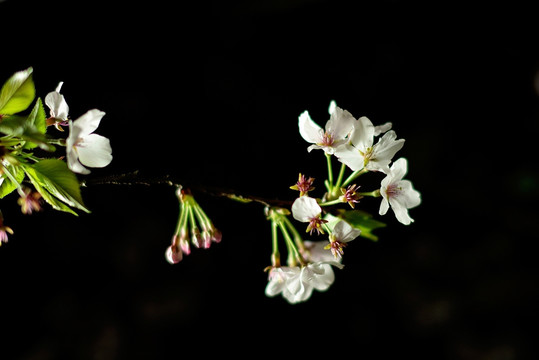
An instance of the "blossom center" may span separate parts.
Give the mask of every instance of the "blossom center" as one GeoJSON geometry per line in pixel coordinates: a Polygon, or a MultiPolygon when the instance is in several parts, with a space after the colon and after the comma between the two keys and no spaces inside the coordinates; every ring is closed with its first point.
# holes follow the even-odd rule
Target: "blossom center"
{"type": "Polygon", "coordinates": [[[359,152],[364,159],[364,166],[366,166],[368,162],[369,162],[373,155],[373,147],[367,147],[364,152],[360,150],[359,152]]]}
{"type": "Polygon", "coordinates": [[[387,187],[386,192],[387,196],[391,198],[393,198],[398,197],[402,190],[402,186],[401,188],[398,184],[391,184],[387,187]]]}
{"type": "Polygon", "coordinates": [[[335,139],[332,133],[326,131],[323,135],[321,141],[318,145],[327,146],[332,146],[334,143],[335,139]]]}
{"type": "Polygon", "coordinates": [[[81,137],[80,137],[74,142],[73,147],[83,147],[85,146],[84,141],[85,140],[81,137]]]}

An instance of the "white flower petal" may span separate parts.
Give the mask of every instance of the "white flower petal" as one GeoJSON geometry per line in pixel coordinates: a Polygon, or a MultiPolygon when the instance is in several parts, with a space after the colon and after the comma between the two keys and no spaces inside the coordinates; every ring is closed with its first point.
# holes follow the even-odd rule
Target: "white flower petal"
{"type": "Polygon", "coordinates": [[[324,248],[328,243],[326,240],[322,241],[308,241],[307,239],[304,243],[306,251],[302,254],[308,261],[313,262],[334,261],[334,256],[330,250],[324,248]]]}
{"type": "Polygon", "coordinates": [[[311,284],[302,280],[304,276],[304,271],[305,267],[303,267],[299,273],[295,276],[289,279],[286,284],[286,287],[283,291],[283,296],[291,303],[296,303],[300,302],[305,301],[311,296],[313,289],[311,284]]]}
{"type": "Polygon", "coordinates": [[[312,268],[316,268],[317,271],[311,282],[313,288],[319,291],[324,291],[328,289],[333,283],[335,279],[335,275],[331,265],[327,264],[323,264],[319,263],[320,264],[312,264],[312,268]]]}
{"type": "Polygon", "coordinates": [[[403,158],[399,158],[398,160],[394,161],[391,167],[391,172],[393,180],[394,183],[403,179],[407,172],[407,159],[403,158]]]}
{"type": "Polygon", "coordinates": [[[289,280],[295,277],[299,277],[300,271],[300,267],[293,267],[284,266],[280,267],[275,267],[271,269],[268,276],[269,280],[265,290],[266,295],[271,297],[276,295],[282,292],[286,289],[287,283],[289,280]]]}
{"type": "Polygon", "coordinates": [[[304,111],[299,117],[299,123],[298,121],[300,135],[304,138],[303,139],[310,143],[319,143],[323,134],[323,129],[317,124],[312,120],[308,112],[309,111],[304,111]]]}
{"type": "Polygon", "coordinates": [[[333,100],[331,100],[330,103],[328,110],[328,113],[331,115],[334,111],[337,106],[335,101],[333,100]]]}
{"type": "Polygon", "coordinates": [[[312,150],[319,149],[324,149],[325,151],[326,147],[315,144],[314,144],[312,145],[311,145],[307,148],[308,152],[311,152],[312,150]]]}
{"type": "Polygon", "coordinates": [[[347,221],[341,220],[333,227],[333,233],[337,239],[342,242],[348,242],[353,240],[359,236],[361,232],[359,229],[352,227],[347,221]]]}
{"type": "Polygon", "coordinates": [[[356,171],[360,170],[364,168],[364,157],[360,154],[359,150],[351,145],[347,144],[346,145],[340,146],[336,149],[334,154],[340,162],[344,164],[349,167],[352,171],[356,171]]]}
{"type": "Polygon", "coordinates": [[[398,198],[390,198],[389,201],[392,209],[398,221],[405,225],[409,225],[410,223],[414,221],[410,216],[409,217],[408,211],[404,205],[400,202],[398,198]]]}
{"type": "Polygon", "coordinates": [[[360,150],[364,152],[369,148],[373,146],[374,138],[374,126],[370,120],[364,116],[358,119],[354,124],[354,128],[350,136],[351,143],[360,150]]]}
{"type": "Polygon", "coordinates": [[[90,134],[84,138],[84,140],[81,146],[77,147],[79,157],[79,161],[83,164],[90,167],[96,167],[98,168],[107,166],[112,160],[112,151],[109,139],[103,136],[96,134],[90,134]]]}
{"type": "Polygon", "coordinates": [[[384,163],[392,160],[393,156],[403,147],[405,139],[396,140],[396,134],[392,129],[382,136],[376,145],[374,146],[372,158],[380,163],[384,163]]]}
{"type": "Polygon", "coordinates": [[[80,117],[73,122],[73,126],[78,130],[78,137],[83,137],[90,134],[95,131],[98,127],[102,118],[106,113],[97,109],[93,109],[88,111],[80,117]]]}
{"type": "Polygon", "coordinates": [[[332,134],[335,140],[342,140],[349,135],[353,128],[356,121],[352,114],[346,110],[336,107],[330,117],[326,125],[326,131],[332,134]]]}
{"type": "Polygon", "coordinates": [[[77,149],[71,148],[67,148],[66,154],[67,156],[67,162],[69,169],[76,173],[83,174],[89,174],[90,172],[91,171],[86,168],[79,162],[78,157],[76,150],[77,149]]]}
{"type": "Polygon", "coordinates": [[[384,197],[381,202],[379,210],[379,214],[381,215],[385,215],[387,212],[390,206],[388,200],[384,197]]]}
{"type": "Polygon", "coordinates": [[[377,136],[388,131],[392,128],[392,123],[390,122],[388,122],[382,125],[376,126],[375,127],[374,136],[377,136]]]}
{"type": "Polygon", "coordinates": [[[308,196],[301,196],[294,201],[291,208],[293,216],[296,220],[303,222],[309,222],[313,218],[317,216],[321,213],[321,208],[315,199],[308,196]]]}
{"type": "Polygon", "coordinates": [[[65,121],[68,119],[69,108],[67,104],[63,95],[55,91],[56,92],[51,92],[46,95],[44,102],[49,107],[50,111],[50,116],[65,121]]]}
{"type": "Polygon", "coordinates": [[[401,180],[399,183],[401,190],[399,194],[399,201],[408,209],[413,208],[417,206],[421,203],[421,197],[419,192],[413,188],[411,181],[407,180],[401,180]]]}
{"type": "Polygon", "coordinates": [[[387,197],[386,191],[389,186],[393,183],[395,182],[393,173],[390,171],[389,170],[384,178],[381,182],[381,187],[380,191],[382,196],[387,197]]]}

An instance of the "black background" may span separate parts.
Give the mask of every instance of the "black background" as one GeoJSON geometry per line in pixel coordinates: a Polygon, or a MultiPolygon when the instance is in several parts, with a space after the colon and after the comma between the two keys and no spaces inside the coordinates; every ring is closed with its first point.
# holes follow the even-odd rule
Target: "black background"
{"type": "MultiPolygon", "coordinates": [[[[297,195],[288,188],[301,172],[322,180],[327,172],[322,152],[307,153],[307,143],[298,135],[297,116],[306,109],[320,125],[328,119],[327,108],[331,99],[357,117],[368,116],[376,125],[391,121],[398,136],[407,140],[398,155],[409,159],[408,177],[422,194],[423,204],[409,212],[416,221],[408,227],[397,222],[391,212],[380,219],[389,225],[377,231],[379,242],[357,239],[346,250],[343,270],[336,270],[336,281],[326,293],[315,292],[308,302],[291,306],[282,298],[264,296],[271,251],[270,227],[259,204],[242,204],[200,193],[195,196],[223,234],[223,241],[207,250],[195,250],[174,267],[163,258],[176,224],[178,209],[173,188],[164,185],[142,186],[90,185],[81,191],[91,214],[69,215],[50,209],[27,217],[21,214],[14,195],[1,200],[5,223],[16,231],[0,249],[1,297],[0,354],[3,359],[156,359],[187,356],[191,353],[260,356],[328,354],[366,359],[405,356],[429,359],[531,359],[536,356],[537,272],[536,262],[538,175],[535,153],[539,111],[538,85],[539,49],[530,8],[501,4],[487,7],[440,2],[435,5],[398,1],[360,2],[316,0],[208,2],[199,5],[170,2],[80,2],[6,0],[0,3],[1,34],[0,72],[2,80],[32,65],[38,96],[43,97],[60,82],[74,119],[93,107],[107,112],[96,132],[111,139],[114,162],[84,178],[90,183],[138,170],[143,178],[172,179],[177,182],[230,189],[258,196],[291,200],[297,195]]],[[[361,206],[377,215],[379,200],[365,199],[361,206]]]]}

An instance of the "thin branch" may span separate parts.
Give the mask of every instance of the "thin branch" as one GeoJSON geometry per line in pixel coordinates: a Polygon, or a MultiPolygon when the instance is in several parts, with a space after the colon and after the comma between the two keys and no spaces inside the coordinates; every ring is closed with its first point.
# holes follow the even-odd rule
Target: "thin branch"
{"type": "Polygon", "coordinates": [[[173,179],[168,175],[160,177],[145,178],[137,170],[129,173],[85,180],[81,184],[82,187],[86,187],[98,185],[142,186],[149,186],[163,185],[177,188],[180,187],[188,189],[192,192],[198,192],[215,197],[228,198],[232,200],[244,203],[256,202],[269,207],[284,207],[288,208],[292,205],[292,201],[272,198],[272,199],[259,196],[243,194],[233,189],[225,189],[218,187],[196,184],[185,184],[173,179]]]}

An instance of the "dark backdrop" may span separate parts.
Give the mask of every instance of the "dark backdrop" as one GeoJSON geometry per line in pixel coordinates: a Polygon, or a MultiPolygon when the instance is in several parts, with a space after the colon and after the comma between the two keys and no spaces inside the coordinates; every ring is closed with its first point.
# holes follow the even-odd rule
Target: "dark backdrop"
{"type": "MultiPolygon", "coordinates": [[[[222,354],[267,355],[351,354],[356,358],[390,358],[403,355],[429,359],[530,359],[536,356],[537,274],[536,262],[538,175],[535,154],[539,112],[537,31],[527,17],[530,9],[503,5],[485,7],[444,2],[426,5],[397,1],[362,2],[313,0],[209,2],[199,5],[156,1],[143,3],[6,0],[0,3],[1,34],[0,69],[1,79],[32,65],[38,94],[42,98],[60,82],[74,118],[94,107],[107,112],[97,132],[111,139],[114,161],[106,168],[93,170],[86,180],[98,182],[107,177],[139,170],[142,177],[169,178],[182,183],[235,189],[248,194],[291,200],[296,196],[289,188],[301,172],[322,180],[326,173],[322,152],[309,152],[297,129],[297,116],[306,109],[320,125],[327,119],[327,107],[332,99],[356,117],[367,115],[376,125],[391,121],[399,137],[407,140],[399,155],[409,159],[408,176],[422,195],[423,204],[409,213],[416,221],[408,227],[397,223],[391,211],[383,219],[389,226],[378,230],[379,242],[357,239],[346,250],[343,270],[337,270],[335,283],[325,293],[315,292],[309,302],[290,306],[282,297],[265,297],[266,274],[262,270],[270,264],[270,226],[259,204],[242,204],[200,193],[196,197],[223,233],[223,241],[207,250],[197,250],[173,267],[163,257],[174,229],[178,210],[172,187],[92,185],[83,189],[83,196],[92,214],[71,215],[59,213],[46,206],[43,212],[29,216],[21,215],[13,195],[2,200],[1,211],[15,233],[0,250],[1,298],[0,352],[2,359],[160,359],[216,351],[222,354]]],[[[362,204],[376,215],[378,200],[367,199],[362,204]]]]}

